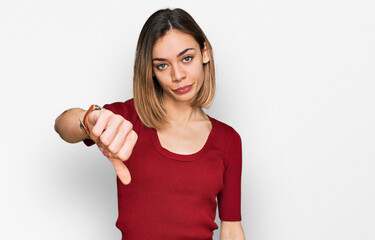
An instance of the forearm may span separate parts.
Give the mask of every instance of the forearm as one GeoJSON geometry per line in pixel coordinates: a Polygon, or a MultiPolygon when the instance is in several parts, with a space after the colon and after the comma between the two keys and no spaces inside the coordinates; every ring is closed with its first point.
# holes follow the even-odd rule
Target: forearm
{"type": "Polygon", "coordinates": [[[71,143],[76,143],[88,138],[88,136],[80,129],[80,125],[79,121],[80,119],[82,120],[84,116],[86,111],[82,109],[78,108],[73,108],[66,111],[56,118],[55,123],[55,130],[60,136],[64,141],[71,143]]]}
{"type": "Polygon", "coordinates": [[[233,222],[227,221],[222,221],[221,224],[220,240],[245,240],[245,238],[241,223],[240,221],[233,222]]]}

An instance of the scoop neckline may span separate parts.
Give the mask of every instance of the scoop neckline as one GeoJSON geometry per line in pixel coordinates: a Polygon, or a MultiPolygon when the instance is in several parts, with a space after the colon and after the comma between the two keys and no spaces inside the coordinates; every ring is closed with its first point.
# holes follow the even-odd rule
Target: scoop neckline
{"type": "Polygon", "coordinates": [[[150,132],[153,145],[159,153],[170,159],[182,161],[193,161],[198,159],[204,156],[207,152],[207,150],[210,146],[214,138],[215,128],[216,130],[214,119],[207,115],[211,123],[211,129],[205,143],[201,149],[194,153],[190,154],[179,154],[171,151],[163,147],[160,142],[156,129],[152,128],[150,132]]]}

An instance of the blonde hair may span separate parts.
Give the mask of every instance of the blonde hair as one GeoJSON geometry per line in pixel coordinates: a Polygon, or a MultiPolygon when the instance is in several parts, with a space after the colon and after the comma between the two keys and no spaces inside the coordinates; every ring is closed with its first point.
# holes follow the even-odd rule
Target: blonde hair
{"type": "Polygon", "coordinates": [[[204,73],[204,79],[203,84],[192,104],[192,107],[207,108],[212,104],[215,93],[215,75],[214,62],[212,52],[212,48],[206,36],[194,19],[184,10],[178,8],[174,9],[165,9],[159,10],[150,16],[142,28],[137,44],[135,61],[134,66],[133,89],[134,101],[135,108],[143,124],[148,127],[157,129],[167,122],[165,109],[163,107],[163,91],[157,80],[153,75],[152,68],[152,53],[155,42],[169,31],[175,29],[190,35],[196,40],[200,47],[201,53],[205,46],[209,56],[209,61],[203,65],[204,73]]]}

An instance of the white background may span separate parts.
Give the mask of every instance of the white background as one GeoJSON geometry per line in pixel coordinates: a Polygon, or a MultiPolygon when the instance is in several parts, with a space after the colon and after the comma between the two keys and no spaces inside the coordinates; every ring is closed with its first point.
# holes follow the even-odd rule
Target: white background
{"type": "Polygon", "coordinates": [[[115,175],[111,165],[95,147],[87,148],[82,144],[68,144],[62,141],[53,130],[54,120],[64,110],[71,107],[87,108],[92,103],[101,104],[125,100],[132,97],[132,71],[137,38],[144,22],[154,11],[166,7],[182,7],[193,16],[205,32],[213,45],[217,71],[217,97],[208,114],[236,128],[242,137],[243,147],[242,223],[248,240],[330,240],[375,239],[375,126],[375,3],[371,0],[321,0],[311,1],[289,0],[223,1],[140,1],[68,0],[62,1],[40,0],[0,1],[0,90],[1,110],[0,125],[2,129],[0,136],[1,157],[0,168],[0,239],[120,239],[121,235],[114,225],[117,217],[117,205],[115,175]]]}

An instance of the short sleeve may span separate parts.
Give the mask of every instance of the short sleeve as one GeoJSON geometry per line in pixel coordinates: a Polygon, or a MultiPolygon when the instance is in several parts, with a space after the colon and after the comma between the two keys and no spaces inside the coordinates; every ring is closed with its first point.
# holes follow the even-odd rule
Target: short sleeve
{"type": "Polygon", "coordinates": [[[225,157],[224,164],[225,168],[223,182],[223,188],[218,195],[219,218],[223,221],[241,221],[241,182],[242,160],[242,152],[241,139],[238,133],[233,130],[234,132],[231,142],[226,152],[225,157]]]}

